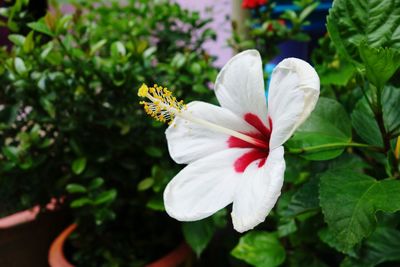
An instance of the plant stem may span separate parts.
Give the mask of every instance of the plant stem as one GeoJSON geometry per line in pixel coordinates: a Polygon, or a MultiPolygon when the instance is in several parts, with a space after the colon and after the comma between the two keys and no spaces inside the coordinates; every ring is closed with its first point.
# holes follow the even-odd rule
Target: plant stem
{"type": "Polygon", "coordinates": [[[348,143],[342,142],[344,143],[334,143],[315,146],[306,147],[302,148],[292,148],[294,149],[288,148],[288,152],[293,154],[312,153],[323,151],[333,150],[336,149],[350,147],[357,147],[364,148],[380,152],[382,152],[382,148],[366,144],[358,143],[348,143]]]}

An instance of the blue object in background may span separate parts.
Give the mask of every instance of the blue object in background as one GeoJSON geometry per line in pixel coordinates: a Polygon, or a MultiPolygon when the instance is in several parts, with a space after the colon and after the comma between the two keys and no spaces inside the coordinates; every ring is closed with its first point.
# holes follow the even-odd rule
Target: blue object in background
{"type": "MultiPolygon", "coordinates": [[[[304,27],[304,31],[310,35],[311,39],[309,42],[292,41],[288,41],[281,43],[278,47],[280,51],[279,55],[272,59],[269,63],[265,65],[264,71],[268,74],[268,77],[270,77],[273,70],[276,65],[285,58],[294,57],[309,61],[311,52],[317,45],[318,39],[323,36],[326,32],[326,17],[328,14],[328,12],[332,5],[332,0],[322,0],[315,10],[311,14],[308,19],[310,21],[310,25],[304,27]]],[[[281,1],[274,7],[272,15],[277,17],[287,10],[298,10],[299,8],[291,3],[293,2],[289,0],[287,1],[281,1]]],[[[268,89],[270,81],[269,82],[269,78],[266,82],[266,94],[268,97],[268,89]]]]}

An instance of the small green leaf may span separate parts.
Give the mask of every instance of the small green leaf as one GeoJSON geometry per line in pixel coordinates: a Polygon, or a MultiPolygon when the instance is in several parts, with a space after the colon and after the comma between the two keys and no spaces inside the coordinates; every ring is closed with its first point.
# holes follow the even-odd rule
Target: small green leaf
{"type": "Polygon", "coordinates": [[[194,251],[198,257],[199,257],[202,252],[207,246],[211,240],[213,236],[215,231],[215,227],[211,218],[207,218],[199,221],[191,222],[185,222],[182,224],[182,228],[185,239],[194,251]]]}
{"type": "Polygon", "coordinates": [[[27,36],[24,41],[23,45],[23,49],[25,53],[28,53],[33,50],[34,46],[34,42],[33,37],[34,32],[32,30],[27,36]]]}
{"type": "Polygon", "coordinates": [[[75,159],[72,164],[72,170],[74,174],[78,175],[82,173],[85,169],[87,161],[86,158],[82,157],[75,159]]]}
{"type": "Polygon", "coordinates": [[[71,202],[70,207],[73,208],[79,208],[86,205],[91,205],[93,204],[92,200],[91,200],[88,198],[81,198],[77,199],[71,202]]]}
{"type": "Polygon", "coordinates": [[[153,146],[150,146],[145,148],[145,153],[149,155],[150,156],[157,158],[163,157],[162,156],[163,154],[161,149],[157,147],[153,146]]]}
{"type": "Polygon", "coordinates": [[[54,36],[54,35],[48,27],[44,21],[44,19],[40,19],[40,20],[36,22],[32,22],[27,24],[30,28],[36,31],[50,36],[54,36]]]}
{"type": "Polygon", "coordinates": [[[15,44],[17,46],[21,46],[21,47],[23,46],[25,41],[25,37],[23,35],[15,34],[12,34],[8,35],[9,40],[15,44]]]}
{"type": "Polygon", "coordinates": [[[104,179],[100,177],[96,177],[98,178],[93,179],[90,183],[88,187],[90,191],[91,190],[98,189],[100,187],[104,184],[104,179]]]}
{"type": "Polygon", "coordinates": [[[321,178],[320,189],[320,204],[326,221],[330,229],[335,235],[343,251],[348,251],[356,244],[373,232],[376,222],[375,213],[378,209],[387,212],[394,212],[400,209],[400,181],[390,179],[378,181],[369,176],[344,169],[326,172],[321,178]]]}
{"type": "MultiPolygon", "coordinates": [[[[351,140],[351,127],[350,120],[345,110],[340,103],[332,99],[321,97],[315,109],[310,116],[299,128],[294,135],[286,144],[290,149],[299,150],[305,149],[309,147],[339,143],[349,143],[351,140]]],[[[314,160],[325,160],[334,158],[340,155],[344,150],[344,148],[333,148],[328,150],[324,149],[302,153],[301,156],[307,159],[314,160]]]]}
{"type": "Polygon", "coordinates": [[[27,69],[24,62],[21,58],[17,57],[14,60],[14,65],[16,72],[20,75],[24,75],[27,71],[27,69]]]}
{"type": "Polygon", "coordinates": [[[232,256],[242,260],[249,264],[253,266],[260,267],[271,267],[278,266],[284,262],[286,256],[285,251],[276,234],[263,231],[252,231],[247,233],[241,237],[239,243],[231,252],[232,256]]]}
{"type": "Polygon", "coordinates": [[[371,47],[364,43],[359,46],[359,52],[364,64],[366,69],[366,73],[368,80],[378,88],[383,88],[386,82],[390,79],[400,66],[400,52],[398,52],[398,49],[388,48],[375,48],[371,47]]]}
{"type": "Polygon", "coordinates": [[[116,189],[113,189],[103,192],[98,196],[94,199],[94,205],[99,205],[107,203],[110,203],[114,201],[117,196],[117,191],[116,189]]]}
{"type": "Polygon", "coordinates": [[[151,177],[149,177],[144,179],[140,182],[139,183],[137,187],[138,191],[144,191],[150,188],[151,188],[154,183],[154,179],[151,177]]]}
{"type": "Polygon", "coordinates": [[[117,58],[122,57],[126,55],[126,51],[125,47],[122,42],[118,41],[117,41],[113,43],[112,42],[111,49],[111,54],[113,58],[117,58]]]}
{"type": "Polygon", "coordinates": [[[91,46],[90,51],[90,55],[93,55],[107,43],[107,40],[105,39],[103,39],[99,41],[98,42],[91,46]]]}
{"type": "Polygon", "coordinates": [[[83,193],[87,192],[87,190],[84,186],[80,184],[72,183],[73,184],[69,184],[66,186],[66,190],[70,193],[83,193]]]}

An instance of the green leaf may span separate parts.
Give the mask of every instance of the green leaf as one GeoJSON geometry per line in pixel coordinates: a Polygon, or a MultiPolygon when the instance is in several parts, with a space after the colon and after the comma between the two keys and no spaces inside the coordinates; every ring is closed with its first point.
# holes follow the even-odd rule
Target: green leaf
{"type": "MultiPolygon", "coordinates": [[[[310,116],[299,128],[294,135],[286,144],[290,149],[299,150],[301,151],[310,147],[340,143],[349,143],[351,140],[351,129],[350,120],[345,110],[340,103],[332,99],[321,97],[315,109],[310,116]]],[[[344,150],[344,148],[334,148],[301,153],[301,156],[307,159],[314,160],[325,160],[334,158],[340,155],[344,150]]]]}
{"type": "Polygon", "coordinates": [[[400,261],[400,231],[396,229],[385,227],[378,227],[372,235],[366,240],[363,256],[363,262],[375,263],[375,265],[388,261],[400,261]]]}
{"type": "MultiPolygon", "coordinates": [[[[400,261],[400,232],[399,230],[387,227],[377,227],[373,234],[368,238],[361,249],[359,258],[355,256],[346,258],[341,266],[358,267],[372,267],[385,262],[392,261],[400,261]]],[[[387,265],[390,266],[395,266],[393,265],[387,265]]]]}
{"type": "Polygon", "coordinates": [[[126,55],[126,51],[125,47],[122,42],[118,41],[117,41],[111,44],[111,54],[113,58],[118,58],[122,56],[122,57],[126,55]]]}
{"type": "Polygon", "coordinates": [[[276,234],[263,231],[251,231],[242,236],[238,244],[231,252],[232,256],[242,260],[249,264],[253,266],[260,267],[271,267],[278,266],[284,262],[286,256],[285,251],[276,234]]]}
{"type": "Polygon", "coordinates": [[[105,39],[103,39],[99,41],[98,42],[91,46],[90,51],[90,55],[93,55],[107,43],[107,40],[105,39]]]}
{"type": "Polygon", "coordinates": [[[70,207],[73,208],[79,208],[86,205],[91,205],[93,204],[92,200],[91,200],[88,198],[81,198],[77,199],[71,202],[70,207]]]}
{"type": "Polygon", "coordinates": [[[317,71],[320,78],[321,84],[322,85],[334,85],[343,86],[347,85],[350,80],[354,75],[356,70],[352,64],[344,60],[339,61],[341,62],[338,61],[339,66],[335,67],[326,67],[322,65],[316,65],[315,67],[317,71]]]}
{"type": "Polygon", "coordinates": [[[86,158],[82,157],[75,159],[72,164],[72,170],[74,174],[78,175],[82,173],[85,169],[87,161],[86,158]]]}
{"type": "Polygon", "coordinates": [[[16,72],[20,75],[24,75],[27,71],[27,70],[26,66],[24,62],[21,58],[17,57],[14,60],[14,65],[16,72]]]}
{"type": "Polygon", "coordinates": [[[356,105],[356,106],[351,115],[352,123],[353,127],[357,133],[363,140],[369,144],[377,146],[383,146],[382,136],[380,132],[379,127],[374,117],[374,115],[365,97],[361,98],[356,105]]]}
{"type": "Polygon", "coordinates": [[[19,151],[18,147],[12,146],[3,146],[2,149],[3,154],[7,157],[10,161],[17,162],[19,161],[19,157],[20,149],[19,151]]]}
{"type": "Polygon", "coordinates": [[[211,240],[213,236],[215,231],[215,227],[211,218],[207,218],[202,220],[193,222],[185,222],[182,224],[182,228],[185,239],[194,251],[198,257],[199,257],[208,244],[211,240]]]}
{"type": "Polygon", "coordinates": [[[90,183],[88,187],[90,189],[88,190],[93,190],[98,188],[102,186],[104,183],[104,179],[100,177],[96,177],[98,178],[93,179],[90,183]]]}
{"type": "Polygon", "coordinates": [[[32,30],[27,36],[24,41],[23,45],[23,49],[25,53],[28,53],[33,50],[34,46],[34,42],[33,37],[34,32],[32,30]]]}
{"type": "Polygon", "coordinates": [[[284,217],[291,217],[296,216],[302,214],[306,212],[313,211],[319,209],[319,200],[318,196],[319,182],[319,178],[313,178],[303,185],[293,196],[288,206],[287,210],[284,211],[284,217]]]}
{"type": "Polygon", "coordinates": [[[397,136],[400,135],[400,89],[392,86],[385,86],[382,93],[381,102],[383,109],[383,115],[385,127],[388,132],[393,136],[397,136]]]}
{"type": "Polygon", "coordinates": [[[297,226],[294,219],[290,219],[290,220],[283,222],[285,223],[280,223],[278,227],[278,235],[280,238],[283,237],[287,236],[297,231],[297,226]]]}
{"type": "Polygon", "coordinates": [[[354,249],[352,249],[345,251],[345,248],[344,248],[342,243],[338,242],[335,234],[327,228],[324,228],[319,231],[318,230],[318,235],[321,241],[322,241],[326,244],[332,248],[333,248],[340,252],[344,252],[348,255],[355,257],[356,257],[356,253],[355,253],[354,249]]]}
{"type": "Polygon", "coordinates": [[[36,31],[50,36],[54,36],[54,35],[48,27],[44,21],[44,19],[40,19],[40,20],[36,22],[32,22],[27,24],[30,28],[36,31]]]}
{"type": "Polygon", "coordinates": [[[154,183],[154,179],[151,177],[147,177],[149,178],[146,178],[139,182],[138,187],[137,185],[137,190],[140,191],[144,191],[150,188],[151,188],[154,183]]]}
{"type": "Polygon", "coordinates": [[[384,47],[397,49],[400,48],[400,1],[396,0],[389,0],[385,1],[379,0],[335,0],[334,4],[330,10],[327,19],[327,28],[331,38],[338,50],[346,59],[356,61],[354,63],[361,62],[360,56],[358,52],[358,47],[361,43],[365,43],[371,47],[384,47]]]}
{"type": "Polygon", "coordinates": [[[400,54],[397,49],[389,48],[374,48],[362,43],[359,48],[359,52],[364,64],[366,69],[366,73],[368,80],[378,88],[383,88],[386,82],[390,79],[400,66],[400,54]]]}
{"type": "Polygon", "coordinates": [[[371,177],[363,174],[353,172],[349,170],[342,169],[327,172],[321,177],[320,190],[320,203],[325,219],[330,229],[335,235],[344,252],[350,250],[353,246],[372,233],[375,227],[376,222],[375,213],[378,210],[389,212],[400,210],[400,181],[387,179],[387,180],[378,181],[371,177]]]}
{"type": "Polygon", "coordinates": [[[83,193],[87,192],[87,190],[84,186],[80,184],[72,183],[73,184],[68,184],[66,188],[66,190],[70,193],[83,193]]]}
{"type": "Polygon", "coordinates": [[[15,44],[17,46],[23,46],[23,45],[25,41],[25,37],[23,35],[15,34],[11,34],[9,35],[8,36],[9,40],[15,44]]]}
{"type": "Polygon", "coordinates": [[[107,203],[110,203],[114,201],[117,196],[117,191],[116,189],[113,189],[103,192],[98,196],[94,199],[94,205],[99,205],[107,203]]]}
{"type": "Polygon", "coordinates": [[[149,146],[145,148],[145,153],[148,154],[148,155],[153,157],[158,158],[162,157],[163,154],[161,149],[157,147],[153,146],[149,146]]]}

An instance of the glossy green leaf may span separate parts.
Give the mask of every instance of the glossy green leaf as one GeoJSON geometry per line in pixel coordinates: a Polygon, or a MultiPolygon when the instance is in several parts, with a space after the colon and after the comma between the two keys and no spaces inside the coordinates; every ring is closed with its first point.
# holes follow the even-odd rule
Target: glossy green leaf
{"type": "Polygon", "coordinates": [[[99,205],[113,202],[116,198],[117,196],[117,190],[114,189],[110,189],[110,190],[103,192],[93,200],[94,205],[99,205]]]}
{"type": "Polygon", "coordinates": [[[72,170],[74,174],[78,175],[82,173],[85,170],[87,161],[86,158],[82,157],[75,159],[72,164],[72,170]]]}
{"type": "Polygon", "coordinates": [[[203,251],[211,240],[213,236],[215,231],[215,227],[211,218],[207,218],[202,220],[193,222],[185,222],[182,224],[182,228],[185,239],[194,251],[198,257],[203,251]]]}
{"type": "Polygon", "coordinates": [[[73,184],[68,184],[66,188],[67,192],[72,193],[83,193],[87,192],[87,190],[84,186],[80,184],[72,183],[73,184]]]}
{"type": "Polygon", "coordinates": [[[343,169],[326,172],[321,178],[320,187],[320,204],[326,221],[330,229],[335,235],[343,250],[347,251],[373,232],[376,222],[375,213],[378,209],[387,212],[392,212],[400,210],[400,181],[394,180],[386,180],[378,181],[371,177],[363,174],[353,172],[350,170],[343,169]]]}
{"type": "Polygon", "coordinates": [[[359,46],[359,52],[362,60],[366,69],[366,75],[369,81],[377,87],[382,89],[385,84],[393,75],[396,72],[400,65],[400,53],[399,49],[387,48],[374,48],[367,45],[364,43],[359,46]]]}
{"type": "Polygon", "coordinates": [[[247,233],[241,237],[239,242],[235,248],[231,252],[232,256],[242,260],[249,264],[253,266],[260,267],[271,267],[278,266],[284,262],[286,256],[285,251],[276,234],[263,231],[252,231],[247,233]]]}
{"type": "Polygon", "coordinates": [[[327,20],[327,29],[332,40],[340,53],[347,59],[357,62],[361,62],[360,56],[358,52],[358,46],[362,43],[366,43],[368,46],[378,48],[376,47],[400,48],[400,1],[396,0],[389,0],[385,1],[379,0],[335,0],[334,4],[330,10],[327,20]]]}
{"type": "MultiPolygon", "coordinates": [[[[349,143],[351,140],[351,127],[350,120],[346,112],[340,103],[332,99],[321,97],[315,109],[310,116],[299,128],[294,135],[286,144],[290,149],[301,150],[316,146],[349,143]]],[[[306,152],[299,154],[304,158],[312,160],[325,160],[334,158],[340,155],[345,149],[334,147],[329,149],[323,149],[310,152],[306,152]]]]}
{"type": "Polygon", "coordinates": [[[351,115],[352,123],[353,127],[358,135],[366,142],[369,144],[383,147],[383,143],[379,127],[376,121],[373,113],[365,97],[358,101],[356,106],[351,115]]]}

